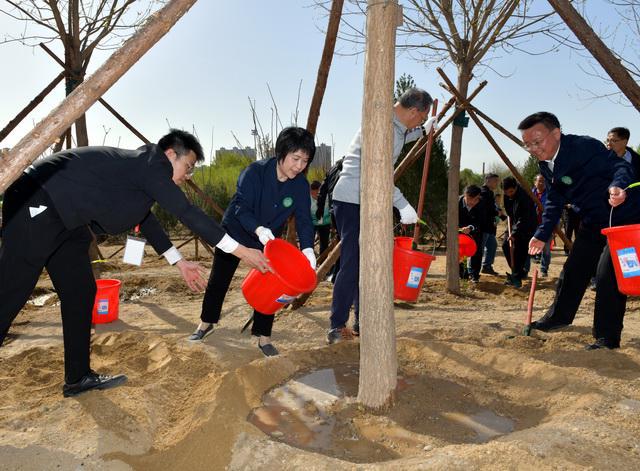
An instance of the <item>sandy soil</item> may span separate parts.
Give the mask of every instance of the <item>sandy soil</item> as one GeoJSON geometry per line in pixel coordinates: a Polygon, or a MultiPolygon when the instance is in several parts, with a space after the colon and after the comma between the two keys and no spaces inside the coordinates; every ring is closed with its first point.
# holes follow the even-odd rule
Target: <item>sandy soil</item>
{"type": "MultiPolygon", "coordinates": [[[[444,293],[444,257],[440,256],[432,266],[417,305],[395,304],[400,368],[396,404],[387,414],[373,415],[361,409],[353,400],[357,387],[358,341],[329,346],[324,343],[332,287],[324,280],[305,308],[279,315],[274,328],[274,342],[283,354],[265,360],[251,337],[239,331],[250,313],[239,288],[247,269],[240,269],[228,295],[221,324],[203,343],[191,344],[185,340],[199,319],[201,295],[188,292],[176,270],[149,254],[141,268],[124,266],[118,260],[104,264],[102,278],[117,278],[123,282],[119,321],[97,325],[92,348],[92,367],[101,372],[128,374],[126,386],[67,399],[62,398],[63,356],[59,307],[46,274],[39,282],[32,301],[15,320],[9,342],[0,349],[0,468],[25,470],[58,469],[332,469],[640,469],[640,324],[637,299],[629,302],[621,350],[584,352],[583,347],[590,339],[594,293],[588,292],[573,327],[550,334],[535,332],[530,338],[521,335],[529,284],[519,291],[504,286],[502,277],[483,276],[478,286],[464,284],[463,297],[444,293]],[[250,419],[260,413],[265,393],[295,377],[326,368],[338,375],[343,397],[329,408],[331,431],[321,446],[301,439],[310,430],[277,420],[267,435],[250,419]],[[505,430],[482,437],[491,416],[506,423],[505,430]]],[[[552,299],[555,279],[565,258],[560,250],[555,251],[549,278],[541,281],[536,297],[534,318],[541,315],[552,299]]],[[[502,272],[507,270],[502,258],[495,265],[502,272]]],[[[106,255],[116,248],[102,247],[106,255]]]]}

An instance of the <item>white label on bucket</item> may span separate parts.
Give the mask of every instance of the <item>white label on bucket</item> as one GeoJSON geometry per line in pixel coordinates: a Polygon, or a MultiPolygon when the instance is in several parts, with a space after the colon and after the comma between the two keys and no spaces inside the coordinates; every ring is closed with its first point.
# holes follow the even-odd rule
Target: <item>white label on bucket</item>
{"type": "Polygon", "coordinates": [[[410,288],[418,288],[423,271],[423,268],[417,267],[411,267],[410,273],[407,281],[406,286],[410,288]]]}
{"type": "Polygon", "coordinates": [[[288,304],[297,298],[295,296],[291,296],[286,294],[281,294],[276,300],[276,302],[283,304],[288,304]]]}
{"type": "Polygon", "coordinates": [[[617,253],[619,264],[624,278],[628,278],[633,277],[640,276],[640,265],[637,253],[635,247],[628,247],[630,248],[619,249],[616,251],[617,253]]]}
{"type": "Polygon", "coordinates": [[[107,299],[100,299],[98,300],[97,309],[97,314],[102,315],[107,315],[109,311],[109,300],[107,299]]]}

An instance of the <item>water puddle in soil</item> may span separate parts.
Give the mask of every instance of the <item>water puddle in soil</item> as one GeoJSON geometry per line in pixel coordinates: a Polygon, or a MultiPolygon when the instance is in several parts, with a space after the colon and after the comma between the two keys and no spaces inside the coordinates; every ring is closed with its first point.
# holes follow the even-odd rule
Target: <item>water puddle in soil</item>
{"type": "Polygon", "coordinates": [[[331,446],[331,436],[336,424],[336,418],[332,411],[332,406],[342,399],[356,397],[358,385],[358,367],[344,365],[336,368],[317,370],[289,382],[269,392],[264,398],[264,405],[251,413],[249,421],[270,436],[297,447],[316,449],[325,449],[331,446]]]}
{"type": "MultiPolygon", "coordinates": [[[[296,447],[361,461],[392,459],[410,448],[409,454],[445,445],[427,434],[412,427],[408,430],[397,424],[381,421],[377,417],[366,423],[360,423],[353,415],[358,387],[358,367],[354,365],[340,365],[333,368],[316,370],[289,381],[285,384],[270,391],[264,396],[263,406],[252,411],[248,420],[266,434],[275,439],[296,447]],[[350,413],[343,413],[350,408],[350,413]]],[[[443,421],[458,430],[456,443],[482,443],[513,431],[515,427],[515,421],[475,404],[471,407],[460,407],[465,412],[453,410],[440,411],[440,428],[444,425],[443,421]]],[[[412,376],[406,377],[398,376],[397,405],[407,401],[402,398],[406,390],[410,398],[414,392],[422,395],[418,384],[425,381],[412,376]]]]}
{"type": "Polygon", "coordinates": [[[468,415],[456,412],[446,412],[442,414],[443,417],[469,428],[475,432],[476,436],[472,441],[476,443],[483,443],[504,434],[511,433],[514,429],[515,422],[508,418],[498,415],[490,410],[482,410],[472,415],[468,415]]]}

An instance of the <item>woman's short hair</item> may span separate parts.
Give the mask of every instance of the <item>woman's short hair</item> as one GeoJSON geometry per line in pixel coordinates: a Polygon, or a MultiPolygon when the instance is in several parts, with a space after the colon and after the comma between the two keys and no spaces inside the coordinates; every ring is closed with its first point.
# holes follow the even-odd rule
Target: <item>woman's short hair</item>
{"type": "Polygon", "coordinates": [[[316,148],[314,141],[314,137],[310,132],[303,128],[297,127],[287,127],[282,130],[278,136],[275,148],[276,155],[278,162],[283,161],[288,154],[301,150],[307,154],[309,158],[307,165],[310,165],[314,157],[316,148]]]}

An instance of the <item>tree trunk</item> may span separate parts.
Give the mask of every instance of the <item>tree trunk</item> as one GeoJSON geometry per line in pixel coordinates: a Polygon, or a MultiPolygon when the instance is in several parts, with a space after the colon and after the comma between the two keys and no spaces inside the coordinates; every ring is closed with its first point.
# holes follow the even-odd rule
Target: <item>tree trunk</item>
{"type": "MultiPolygon", "coordinates": [[[[462,145],[463,127],[458,125],[454,124],[452,129],[450,150],[447,201],[447,240],[446,263],[446,272],[447,290],[452,293],[456,294],[460,294],[459,262],[458,247],[458,233],[459,223],[458,208],[460,173],[460,166],[462,145]]],[[[466,66],[462,65],[458,67],[458,81],[457,88],[460,92],[463,98],[467,99],[468,85],[471,77],[471,73],[466,66]]]]}
{"type": "Polygon", "coordinates": [[[29,164],[52,144],[57,138],[128,70],[161,38],[168,32],[171,28],[188,10],[197,0],[170,0],[164,7],[150,17],[141,29],[124,43],[97,71],[82,84],[11,149],[0,168],[0,192],[4,192],[11,182],[16,179],[29,164]]]}
{"type": "Polygon", "coordinates": [[[392,110],[395,63],[395,42],[397,22],[401,14],[396,1],[381,2],[377,0],[369,0],[367,18],[364,93],[362,116],[362,137],[360,199],[361,203],[360,216],[362,222],[360,236],[360,324],[361,330],[360,353],[360,371],[358,400],[368,408],[379,409],[391,404],[397,380],[397,363],[393,306],[393,243],[392,224],[393,166],[390,158],[393,146],[392,110]]]}
{"type": "Polygon", "coordinates": [[[592,55],[635,108],[640,112],[640,87],[619,60],[593,30],[581,15],[575,9],[568,0],[547,0],[550,4],[584,46],[592,55]]]}

